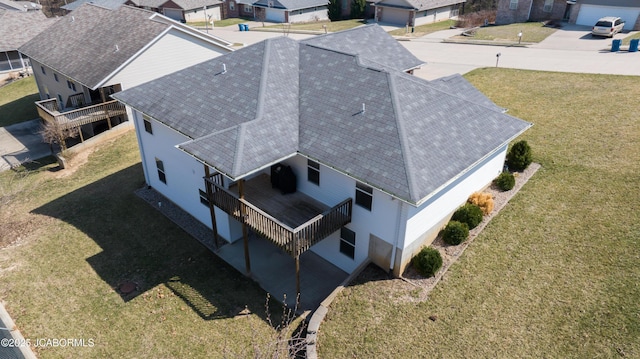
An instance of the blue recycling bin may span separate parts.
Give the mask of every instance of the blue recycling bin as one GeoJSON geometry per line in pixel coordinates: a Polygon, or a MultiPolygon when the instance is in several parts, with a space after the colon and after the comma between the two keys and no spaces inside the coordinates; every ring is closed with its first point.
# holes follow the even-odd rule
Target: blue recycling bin
{"type": "Polygon", "coordinates": [[[243,31],[249,31],[249,28],[247,24],[242,24],[243,28],[243,31]]]}
{"type": "Polygon", "coordinates": [[[614,39],[612,43],[611,52],[618,52],[620,49],[621,44],[622,40],[618,39],[614,39]]]}
{"type": "Polygon", "coordinates": [[[629,50],[627,51],[632,52],[637,52],[638,50],[640,39],[633,39],[630,41],[629,50]]]}
{"type": "Polygon", "coordinates": [[[239,30],[240,31],[244,31],[244,29],[243,24],[238,24],[239,30]]]}

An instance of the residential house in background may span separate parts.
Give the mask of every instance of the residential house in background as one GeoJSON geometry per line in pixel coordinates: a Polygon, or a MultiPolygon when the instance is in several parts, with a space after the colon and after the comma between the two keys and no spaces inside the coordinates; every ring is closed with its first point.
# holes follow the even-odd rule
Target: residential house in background
{"type": "Polygon", "coordinates": [[[59,19],[50,27],[19,48],[20,53],[30,57],[41,100],[35,104],[39,114],[45,121],[55,121],[65,128],[80,127],[81,140],[129,120],[129,116],[122,105],[108,96],[114,93],[129,88],[232,51],[230,42],[208,35],[156,13],[128,6],[121,6],[116,9],[109,9],[86,2],[65,17],[59,19]]]}
{"type": "Polygon", "coordinates": [[[566,21],[573,24],[588,26],[593,26],[599,18],[607,16],[616,16],[625,20],[625,30],[640,30],[640,1],[636,0],[577,0],[573,1],[559,0],[498,0],[496,24],[505,24],[530,21],[545,21],[549,20],[566,21]]]}
{"type": "Polygon", "coordinates": [[[445,20],[457,18],[460,9],[467,0],[380,0],[373,3],[375,9],[374,13],[374,17],[377,22],[386,23],[402,26],[415,26],[427,24],[445,20]]]}
{"type": "Polygon", "coordinates": [[[70,12],[76,9],[85,3],[90,3],[94,5],[109,9],[114,10],[118,8],[124,4],[128,0],[76,0],[69,3],[61,7],[61,8],[70,12]]]}
{"type": "Polygon", "coordinates": [[[285,37],[273,38],[112,95],[131,109],[147,184],[213,230],[224,251],[227,246],[244,245],[246,272],[251,272],[251,257],[265,255],[263,251],[250,251],[249,231],[255,232],[295,259],[296,291],[300,294],[300,256],[311,251],[348,274],[369,259],[398,276],[421,246],[430,244],[455,209],[465,202],[470,194],[484,188],[502,171],[508,143],[532,125],[508,115],[459,75],[428,82],[406,72],[423,64],[376,24],[298,41],[285,37]]]}
{"type": "MultiPolygon", "coordinates": [[[[29,69],[29,61],[27,57],[23,56],[18,52],[18,48],[49,27],[56,19],[49,19],[39,10],[20,10],[21,6],[15,5],[19,10],[11,10],[0,6],[0,74],[6,74],[15,72],[26,73],[29,69]]],[[[26,2],[15,2],[11,1],[11,3],[21,3],[27,5],[29,9],[32,3],[26,2]]]]}
{"type": "Polygon", "coordinates": [[[127,0],[125,4],[142,8],[160,13],[171,19],[181,22],[217,21],[222,19],[222,0],[127,0]]]}
{"type": "MultiPolygon", "coordinates": [[[[328,20],[328,0],[256,0],[253,4],[256,19],[280,23],[289,23],[319,21],[328,20]]],[[[234,0],[228,0],[230,5],[234,0]]]]}

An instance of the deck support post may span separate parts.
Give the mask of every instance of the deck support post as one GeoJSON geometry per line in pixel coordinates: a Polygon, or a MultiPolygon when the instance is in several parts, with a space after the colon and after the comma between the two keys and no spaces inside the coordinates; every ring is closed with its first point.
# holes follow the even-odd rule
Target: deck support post
{"type": "Polygon", "coordinates": [[[297,300],[299,300],[299,296],[301,295],[300,282],[300,266],[299,255],[296,255],[295,258],[296,281],[296,288],[297,300]]]}
{"type": "MultiPolygon", "coordinates": [[[[108,125],[108,129],[110,130],[112,129],[112,125],[111,120],[109,116],[108,107],[105,107],[105,113],[108,125]]],[[[99,91],[100,91],[101,98],[103,105],[106,101],[107,103],[106,98],[104,91],[104,87],[101,87],[99,91]]]]}
{"type": "Polygon", "coordinates": [[[248,230],[246,222],[245,206],[244,201],[244,184],[245,180],[243,179],[238,181],[239,196],[240,200],[239,206],[240,204],[240,215],[242,219],[242,228],[244,249],[245,259],[245,264],[247,275],[251,276],[251,271],[249,251],[248,236],[248,230]]]}
{"type": "Polygon", "coordinates": [[[204,163],[205,179],[205,186],[207,197],[209,201],[209,205],[210,215],[211,219],[214,238],[214,244],[216,249],[219,249],[218,235],[217,224],[215,214],[215,209],[213,199],[213,192],[212,183],[210,183],[211,177],[210,171],[208,166],[204,163]]]}

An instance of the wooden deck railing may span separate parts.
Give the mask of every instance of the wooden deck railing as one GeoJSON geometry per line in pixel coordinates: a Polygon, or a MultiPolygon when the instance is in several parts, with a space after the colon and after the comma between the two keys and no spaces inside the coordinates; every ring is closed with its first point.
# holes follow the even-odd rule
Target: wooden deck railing
{"type": "Polygon", "coordinates": [[[63,129],[77,127],[109,118],[126,114],[126,109],[124,105],[115,100],[64,112],[59,112],[57,102],[54,98],[47,100],[35,102],[39,116],[46,121],[57,121],[63,129]]]}
{"type": "Polygon", "coordinates": [[[212,197],[210,203],[216,206],[240,222],[244,223],[260,235],[271,241],[293,257],[300,255],[312,246],[333,233],[351,221],[352,205],[352,199],[348,198],[342,202],[294,229],[260,209],[246,200],[240,198],[222,186],[221,175],[217,174],[205,179],[207,186],[211,186],[212,197]]]}

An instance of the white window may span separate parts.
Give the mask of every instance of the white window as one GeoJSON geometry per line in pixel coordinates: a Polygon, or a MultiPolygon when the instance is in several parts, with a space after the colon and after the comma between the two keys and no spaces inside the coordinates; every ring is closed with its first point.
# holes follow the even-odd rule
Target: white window
{"type": "Polygon", "coordinates": [[[250,5],[244,4],[243,9],[244,12],[246,13],[250,13],[254,10],[251,9],[254,8],[250,5]]]}
{"type": "Polygon", "coordinates": [[[356,236],[355,232],[343,226],[340,233],[340,249],[339,247],[340,252],[353,259],[355,256],[355,252],[356,236]]]}
{"type": "Polygon", "coordinates": [[[209,198],[206,192],[200,189],[199,190],[200,203],[201,203],[207,207],[209,207],[209,203],[210,204],[208,197],[209,198]]]}
{"type": "Polygon", "coordinates": [[[235,2],[233,1],[229,1],[229,8],[231,11],[235,10],[235,2]]]}
{"type": "Polygon", "coordinates": [[[510,4],[509,7],[512,11],[513,10],[517,9],[518,5],[518,0],[510,0],[510,4]]]}
{"type": "Polygon", "coordinates": [[[551,12],[553,8],[553,6],[554,0],[545,0],[543,10],[545,12],[551,12]]]}
{"type": "Polygon", "coordinates": [[[373,189],[366,185],[360,183],[356,183],[356,195],[355,193],[356,201],[355,199],[356,204],[370,211],[371,211],[372,205],[373,193],[373,189]]]}
{"type": "Polygon", "coordinates": [[[159,179],[162,182],[166,184],[166,177],[164,165],[162,160],[155,158],[156,165],[159,179]]]}
{"type": "Polygon", "coordinates": [[[145,131],[149,133],[149,134],[153,134],[153,130],[150,118],[145,115],[143,116],[143,120],[145,131]]]}
{"type": "Polygon", "coordinates": [[[320,167],[319,163],[316,162],[311,160],[308,160],[308,181],[317,185],[319,185],[320,179],[320,167]]]}

